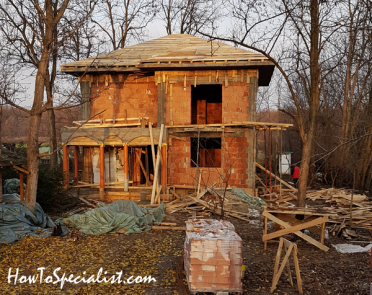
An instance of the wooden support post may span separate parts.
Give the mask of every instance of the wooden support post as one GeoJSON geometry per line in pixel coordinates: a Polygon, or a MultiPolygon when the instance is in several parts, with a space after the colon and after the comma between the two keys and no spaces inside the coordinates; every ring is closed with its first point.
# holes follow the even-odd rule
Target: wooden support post
{"type": "Polygon", "coordinates": [[[21,172],[19,172],[20,188],[20,200],[23,201],[24,201],[24,190],[23,177],[23,173],[21,172]]]}
{"type": "MultiPolygon", "coordinates": [[[[264,218],[264,236],[267,235],[267,220],[268,222],[266,215],[264,218]]],[[[266,250],[267,246],[267,241],[264,241],[264,250],[266,250]]]]}
{"type": "Polygon", "coordinates": [[[151,204],[154,204],[155,202],[155,192],[158,186],[157,184],[159,171],[158,173],[160,163],[161,153],[160,146],[161,148],[163,134],[164,130],[164,124],[161,124],[161,128],[160,133],[158,147],[158,155],[156,161],[156,165],[154,171],[154,179],[152,193],[151,200],[151,204]]]}
{"type": "Polygon", "coordinates": [[[129,191],[128,184],[129,176],[128,161],[129,163],[128,148],[128,144],[125,143],[124,146],[123,150],[124,168],[124,191],[127,192],[129,191]]]}
{"type": "Polygon", "coordinates": [[[162,183],[162,188],[164,193],[166,193],[167,181],[167,145],[168,144],[164,143],[162,145],[162,161],[163,159],[162,168],[162,179],[161,177],[162,183]]]}
{"type": "Polygon", "coordinates": [[[154,141],[152,127],[152,123],[149,122],[149,129],[151,144],[152,157],[153,163],[153,167],[155,171],[155,154],[154,141]]]}
{"type": "Polygon", "coordinates": [[[79,152],[79,148],[78,146],[74,146],[74,184],[77,185],[78,183],[78,162],[79,152]]]}
{"type": "Polygon", "coordinates": [[[64,145],[62,149],[63,149],[63,164],[64,182],[64,188],[67,189],[68,187],[69,178],[68,171],[68,161],[69,157],[68,152],[68,146],[66,145],[64,145]]]}
{"type": "Polygon", "coordinates": [[[325,229],[326,222],[325,224],[325,222],[321,224],[321,229],[320,238],[320,242],[323,246],[324,245],[325,229]]]}
{"type": "Polygon", "coordinates": [[[100,183],[99,194],[99,198],[100,200],[104,200],[105,199],[104,192],[104,184],[105,186],[104,175],[105,177],[104,172],[105,161],[104,152],[104,148],[103,143],[100,147],[100,155],[99,153],[100,159],[100,183]]]}

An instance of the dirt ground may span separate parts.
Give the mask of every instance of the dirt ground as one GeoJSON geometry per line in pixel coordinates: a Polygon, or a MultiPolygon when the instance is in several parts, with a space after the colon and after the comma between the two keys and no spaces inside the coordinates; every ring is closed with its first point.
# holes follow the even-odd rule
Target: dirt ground
{"type": "MultiPolygon", "coordinates": [[[[9,245],[0,245],[0,288],[1,294],[179,294],[179,288],[176,275],[178,258],[183,255],[184,231],[165,231],[153,230],[146,233],[129,235],[119,234],[108,234],[97,236],[86,236],[73,242],[70,236],[64,237],[53,237],[42,239],[26,238],[19,242],[9,245]],[[147,284],[103,284],[66,283],[61,291],[59,284],[24,283],[15,285],[9,284],[7,279],[9,267],[12,267],[12,273],[15,274],[15,268],[19,268],[20,275],[36,275],[38,267],[45,267],[45,274],[50,276],[55,268],[61,267],[61,272],[72,273],[76,275],[86,272],[86,276],[95,275],[102,266],[108,277],[122,270],[124,279],[132,275],[136,276],[152,275],[158,282],[147,284]]],[[[370,272],[370,254],[366,253],[346,254],[338,254],[331,245],[337,243],[347,243],[343,238],[332,237],[324,243],[331,248],[327,253],[301,239],[293,237],[298,246],[300,268],[303,284],[304,294],[369,294],[370,272]]],[[[247,267],[243,281],[244,294],[269,294],[273,273],[273,269],[278,243],[268,243],[268,249],[264,252],[261,240],[262,226],[255,225],[233,218],[226,218],[235,225],[237,233],[243,238],[243,253],[244,263],[247,267]]],[[[298,294],[296,288],[290,287],[286,275],[282,274],[274,294],[298,294]]],[[[188,217],[182,213],[166,214],[164,222],[176,222],[181,226],[188,217]]],[[[294,269],[292,264],[292,270],[294,276],[294,269]]]]}

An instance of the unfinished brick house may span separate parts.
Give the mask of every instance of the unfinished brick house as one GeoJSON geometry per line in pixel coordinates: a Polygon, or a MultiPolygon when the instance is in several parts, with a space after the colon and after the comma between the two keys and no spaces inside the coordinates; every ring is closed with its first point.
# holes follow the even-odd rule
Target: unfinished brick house
{"type": "MultiPolygon", "coordinates": [[[[274,64],[264,56],[215,41],[211,42],[185,34],[167,36],[62,66],[62,72],[77,76],[80,82],[83,102],[82,111],[82,121],[76,122],[77,128],[63,128],[62,133],[62,140],[65,145],[65,155],[69,146],[74,146],[75,153],[82,152],[82,182],[90,184],[99,184],[101,198],[105,198],[105,191],[120,183],[126,191],[151,188],[155,172],[157,154],[161,155],[158,178],[164,192],[169,186],[190,188],[197,186],[201,173],[201,186],[215,181],[218,187],[223,187],[226,179],[230,186],[235,186],[253,191],[255,183],[255,128],[262,128],[263,123],[256,123],[256,94],[259,86],[268,86],[274,69],[274,64]],[[165,127],[161,142],[161,154],[157,147],[162,123],[165,127]],[[152,151],[150,129],[153,135],[155,158],[152,151]]],[[[75,182],[78,178],[78,157],[75,157],[75,182]]],[[[63,168],[68,171],[66,160],[63,168]]]]}

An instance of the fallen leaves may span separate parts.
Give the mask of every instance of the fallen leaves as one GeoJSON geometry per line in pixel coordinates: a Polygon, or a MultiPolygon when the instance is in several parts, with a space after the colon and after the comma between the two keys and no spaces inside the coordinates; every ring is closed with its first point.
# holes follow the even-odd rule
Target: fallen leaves
{"type": "Polygon", "coordinates": [[[9,294],[25,294],[29,293],[54,294],[143,294],[152,289],[165,288],[169,290],[168,294],[177,294],[176,274],[172,269],[178,256],[183,256],[183,245],[184,233],[166,232],[162,233],[148,232],[134,235],[106,234],[97,236],[89,235],[75,241],[71,239],[72,233],[65,237],[53,237],[42,239],[27,237],[16,243],[8,245],[0,245],[0,289],[9,294]],[[140,276],[151,276],[156,279],[156,283],[123,284],[99,283],[86,284],[82,283],[75,284],[66,282],[62,291],[59,284],[48,284],[44,282],[32,284],[27,283],[14,285],[8,283],[8,271],[10,267],[15,274],[15,269],[19,267],[19,275],[31,276],[39,274],[38,267],[45,267],[44,276],[52,275],[56,268],[61,267],[59,274],[67,273],[65,275],[83,276],[88,279],[91,275],[95,275],[102,266],[106,279],[123,270],[122,279],[127,279],[131,276],[135,277],[140,276]]]}

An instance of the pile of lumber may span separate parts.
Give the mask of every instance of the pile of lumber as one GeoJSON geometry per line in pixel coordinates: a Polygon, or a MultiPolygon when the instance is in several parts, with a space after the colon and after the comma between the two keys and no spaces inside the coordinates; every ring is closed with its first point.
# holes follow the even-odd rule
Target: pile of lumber
{"type": "MultiPolygon", "coordinates": [[[[351,190],[330,188],[331,189],[324,189],[314,192],[309,192],[307,195],[307,199],[314,201],[323,200],[332,210],[335,214],[330,218],[330,222],[348,226],[351,221],[352,228],[357,228],[372,229],[372,204],[365,195],[353,193],[351,190]]],[[[335,227],[336,232],[340,230],[344,227],[338,228],[335,227]]]]}
{"type": "Polygon", "coordinates": [[[198,218],[208,216],[215,214],[221,215],[223,207],[224,215],[227,216],[234,217],[241,220],[248,221],[249,214],[248,210],[241,210],[245,212],[241,212],[238,210],[233,210],[236,204],[238,208],[241,204],[246,209],[247,209],[246,201],[234,196],[229,190],[215,188],[215,183],[212,184],[203,188],[199,186],[199,190],[195,193],[187,194],[184,196],[180,196],[173,191],[170,192],[176,196],[175,200],[166,204],[166,211],[171,214],[177,212],[183,212],[191,214],[194,218],[198,218]]]}

